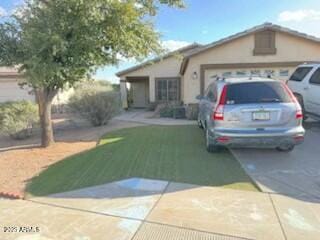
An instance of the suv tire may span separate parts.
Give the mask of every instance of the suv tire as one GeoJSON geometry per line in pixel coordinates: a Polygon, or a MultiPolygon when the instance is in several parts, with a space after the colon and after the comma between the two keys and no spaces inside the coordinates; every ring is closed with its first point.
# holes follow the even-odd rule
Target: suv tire
{"type": "Polygon", "coordinates": [[[202,129],[204,128],[202,123],[198,115],[198,118],[197,123],[199,128],[202,129]]]}
{"type": "Polygon", "coordinates": [[[280,146],[275,149],[281,152],[291,152],[294,148],[296,146],[292,145],[287,145],[289,146],[283,146],[285,147],[281,146],[280,146]]]}
{"type": "Polygon", "coordinates": [[[211,142],[209,136],[209,131],[207,128],[205,131],[206,144],[206,148],[208,152],[212,153],[216,152],[220,150],[220,147],[211,142]]]}

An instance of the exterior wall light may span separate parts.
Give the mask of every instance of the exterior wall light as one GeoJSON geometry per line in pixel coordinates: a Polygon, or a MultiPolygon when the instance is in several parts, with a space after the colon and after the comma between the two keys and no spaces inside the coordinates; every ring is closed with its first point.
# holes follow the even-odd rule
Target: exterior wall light
{"type": "Polygon", "coordinates": [[[196,80],[198,77],[198,75],[196,71],[194,73],[193,71],[192,78],[192,79],[196,80]]]}

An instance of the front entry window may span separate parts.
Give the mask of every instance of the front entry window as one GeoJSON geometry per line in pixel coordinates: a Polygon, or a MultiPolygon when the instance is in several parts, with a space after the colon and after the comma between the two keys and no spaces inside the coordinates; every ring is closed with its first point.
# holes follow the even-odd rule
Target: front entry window
{"type": "Polygon", "coordinates": [[[161,78],[156,79],[156,100],[159,101],[163,102],[170,101],[177,101],[179,98],[179,79],[177,78],[161,78]]]}

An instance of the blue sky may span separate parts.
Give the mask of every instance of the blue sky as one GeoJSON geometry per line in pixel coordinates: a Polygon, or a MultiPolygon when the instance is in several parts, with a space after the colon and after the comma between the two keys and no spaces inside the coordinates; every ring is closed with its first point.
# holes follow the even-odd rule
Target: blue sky
{"type": "MultiPolygon", "coordinates": [[[[155,17],[154,22],[157,29],[162,35],[161,41],[166,48],[172,50],[186,45],[195,42],[206,44],[235,33],[265,22],[271,22],[320,37],[320,7],[319,0],[219,0],[185,0],[186,5],[186,9],[174,9],[166,7],[161,7],[158,16],[155,17]]],[[[136,64],[129,61],[122,61],[118,67],[113,67],[107,66],[98,70],[95,76],[98,79],[110,80],[114,82],[118,81],[115,76],[115,72],[136,64]]],[[[21,0],[0,0],[0,15],[4,15],[11,12],[21,0]]]]}

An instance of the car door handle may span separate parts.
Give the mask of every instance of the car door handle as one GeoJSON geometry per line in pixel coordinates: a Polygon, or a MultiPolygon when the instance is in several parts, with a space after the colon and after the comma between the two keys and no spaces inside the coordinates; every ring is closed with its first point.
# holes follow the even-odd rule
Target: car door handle
{"type": "Polygon", "coordinates": [[[309,89],[309,87],[305,87],[302,89],[307,90],[309,89]]]}

